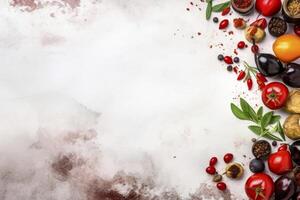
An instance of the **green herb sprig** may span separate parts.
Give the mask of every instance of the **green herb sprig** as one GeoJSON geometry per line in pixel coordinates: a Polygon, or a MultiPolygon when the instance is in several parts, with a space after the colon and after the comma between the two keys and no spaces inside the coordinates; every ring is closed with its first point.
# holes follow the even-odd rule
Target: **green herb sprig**
{"type": "Polygon", "coordinates": [[[221,12],[226,8],[230,6],[230,1],[229,1],[215,5],[213,6],[212,0],[206,0],[207,4],[206,13],[206,19],[209,20],[212,14],[212,12],[221,12]]]}
{"type": "Polygon", "coordinates": [[[285,141],[285,136],[283,132],[282,126],[280,122],[280,118],[282,118],[278,115],[274,115],[273,111],[268,112],[264,114],[263,111],[263,107],[260,107],[256,112],[242,97],[240,100],[240,108],[236,105],[232,103],[231,104],[231,110],[235,117],[236,117],[241,120],[245,120],[253,122],[254,124],[247,127],[251,130],[251,131],[260,137],[263,137],[271,140],[280,141],[285,141]],[[275,133],[279,133],[280,137],[277,136],[273,134],[275,133]]]}

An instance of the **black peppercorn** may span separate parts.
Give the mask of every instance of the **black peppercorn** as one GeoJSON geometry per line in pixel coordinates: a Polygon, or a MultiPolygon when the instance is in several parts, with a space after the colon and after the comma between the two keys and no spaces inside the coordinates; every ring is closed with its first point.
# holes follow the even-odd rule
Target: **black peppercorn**
{"type": "Polygon", "coordinates": [[[268,141],[264,140],[259,140],[255,142],[252,147],[252,152],[255,157],[258,158],[264,159],[268,157],[271,152],[271,146],[268,141]]]}
{"type": "Polygon", "coordinates": [[[235,63],[239,63],[240,60],[239,57],[234,57],[234,61],[235,63]]]}
{"type": "Polygon", "coordinates": [[[269,20],[268,29],[270,34],[275,37],[278,37],[284,34],[287,30],[287,23],[282,19],[278,17],[272,17],[270,21],[269,20]]]}
{"type": "Polygon", "coordinates": [[[232,65],[228,65],[227,67],[227,71],[231,72],[233,68],[232,65]]]}
{"type": "Polygon", "coordinates": [[[218,60],[223,61],[224,57],[222,54],[219,54],[218,56],[218,60]]]}
{"type": "Polygon", "coordinates": [[[218,23],[219,19],[216,17],[214,17],[213,20],[214,23],[218,23]]]}

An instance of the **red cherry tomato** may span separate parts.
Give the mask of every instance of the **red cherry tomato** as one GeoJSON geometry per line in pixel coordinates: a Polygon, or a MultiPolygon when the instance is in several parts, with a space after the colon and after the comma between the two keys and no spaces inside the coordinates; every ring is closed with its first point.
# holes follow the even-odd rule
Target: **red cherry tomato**
{"type": "Polygon", "coordinates": [[[253,175],[248,178],[245,184],[245,191],[250,200],[269,200],[271,197],[274,191],[274,183],[271,177],[268,175],[264,173],[258,173],[253,175]]]}
{"type": "Polygon", "coordinates": [[[282,108],[284,106],[289,94],[288,88],[283,84],[279,82],[271,82],[265,86],[262,92],[262,100],[265,105],[266,106],[271,109],[275,110],[276,109],[282,108]]]}
{"type": "Polygon", "coordinates": [[[225,191],[227,188],[226,184],[223,182],[218,182],[217,184],[217,188],[222,191],[225,191]]]}
{"type": "Polygon", "coordinates": [[[237,46],[240,50],[241,49],[245,48],[245,44],[246,45],[244,41],[239,41],[241,42],[238,42],[237,46]]]}
{"type": "Polygon", "coordinates": [[[291,171],[293,169],[293,165],[290,152],[288,151],[287,150],[287,145],[283,145],[277,149],[279,150],[268,157],[268,164],[270,171],[278,175],[282,175],[286,173],[291,171]]]}
{"type": "Polygon", "coordinates": [[[272,16],[279,12],[281,8],[282,5],[281,0],[256,0],[255,6],[256,10],[264,16],[272,16]]]}
{"type": "Polygon", "coordinates": [[[232,161],[233,159],[233,155],[234,154],[228,153],[224,155],[224,159],[223,157],[225,163],[228,163],[232,161]]]}

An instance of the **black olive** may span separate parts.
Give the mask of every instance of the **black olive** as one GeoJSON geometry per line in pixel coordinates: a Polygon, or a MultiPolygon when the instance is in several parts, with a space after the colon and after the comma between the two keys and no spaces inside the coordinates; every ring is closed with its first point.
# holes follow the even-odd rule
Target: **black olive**
{"type": "Polygon", "coordinates": [[[251,172],[256,173],[263,172],[265,168],[265,165],[263,160],[262,159],[258,159],[256,158],[252,160],[251,161],[249,165],[250,170],[251,172]]]}
{"type": "Polygon", "coordinates": [[[289,147],[291,154],[292,160],[298,165],[300,165],[300,140],[296,140],[298,141],[293,142],[289,147]]]}
{"type": "Polygon", "coordinates": [[[283,175],[276,180],[274,184],[275,186],[275,200],[288,200],[295,194],[297,186],[296,185],[294,181],[294,180],[289,177],[285,175],[283,175]]]}
{"type": "Polygon", "coordinates": [[[258,69],[264,76],[269,77],[277,75],[283,72],[284,70],[283,66],[279,59],[273,55],[272,54],[262,53],[257,53],[259,54],[255,54],[255,61],[258,69]]]}
{"type": "Polygon", "coordinates": [[[285,84],[291,87],[299,88],[300,86],[300,65],[295,63],[291,63],[286,66],[286,70],[282,73],[282,79],[285,84]]]}

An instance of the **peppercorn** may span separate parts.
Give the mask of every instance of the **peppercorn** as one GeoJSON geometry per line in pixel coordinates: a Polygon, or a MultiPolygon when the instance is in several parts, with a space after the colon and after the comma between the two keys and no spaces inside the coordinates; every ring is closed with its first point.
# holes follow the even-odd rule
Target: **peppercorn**
{"type": "Polygon", "coordinates": [[[239,63],[240,60],[239,57],[234,57],[234,61],[235,63],[239,63]]]}
{"type": "Polygon", "coordinates": [[[264,140],[259,140],[255,142],[252,147],[252,151],[253,155],[257,158],[266,159],[271,152],[271,146],[268,141],[264,140]]]}
{"type": "Polygon", "coordinates": [[[219,54],[218,56],[218,60],[221,61],[223,61],[224,57],[222,54],[219,54]]]}
{"type": "Polygon", "coordinates": [[[227,71],[231,72],[233,69],[232,65],[228,65],[227,67],[227,71]]]}
{"type": "Polygon", "coordinates": [[[287,30],[287,23],[282,19],[278,17],[272,17],[270,21],[269,20],[268,29],[270,34],[275,37],[278,37],[284,34],[287,30]]]}
{"type": "Polygon", "coordinates": [[[272,144],[272,146],[276,147],[277,145],[277,141],[273,141],[272,144]]]}
{"type": "Polygon", "coordinates": [[[218,17],[214,17],[213,20],[214,23],[218,23],[219,21],[218,17]]]}

